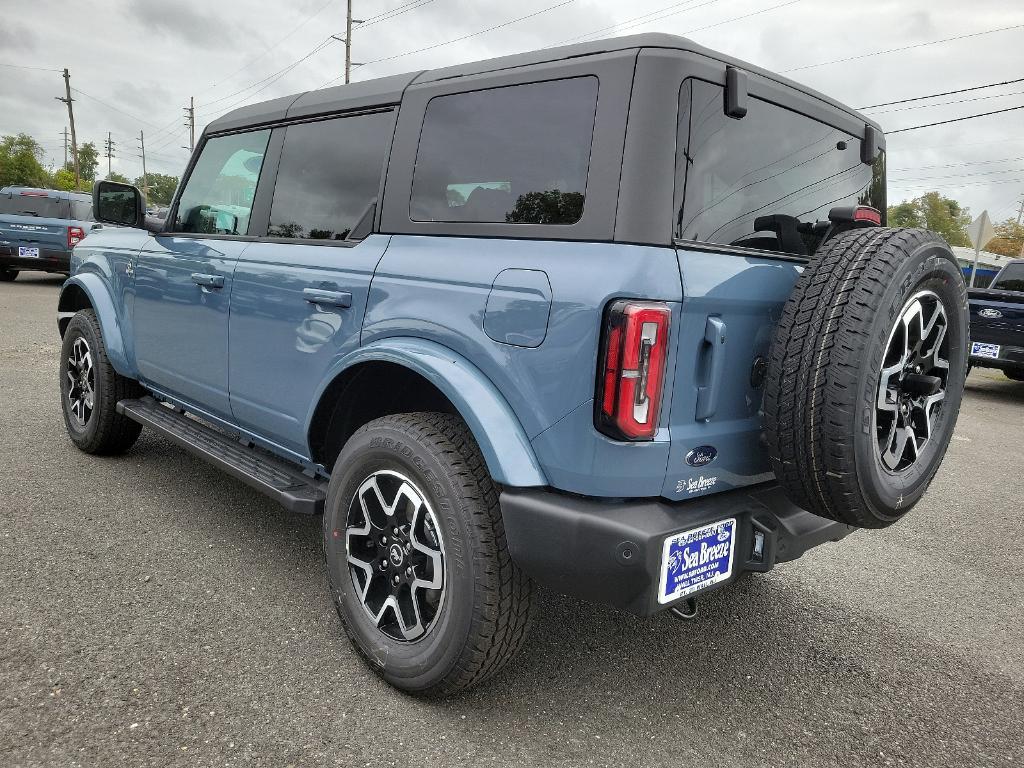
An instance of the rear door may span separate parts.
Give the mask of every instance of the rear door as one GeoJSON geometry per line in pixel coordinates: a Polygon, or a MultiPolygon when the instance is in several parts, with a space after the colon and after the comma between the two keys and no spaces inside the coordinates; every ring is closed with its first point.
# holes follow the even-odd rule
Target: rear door
{"type": "Polygon", "coordinates": [[[45,190],[9,190],[0,195],[0,253],[21,260],[26,269],[37,263],[42,266],[49,260],[60,259],[66,262],[68,251],[68,226],[71,215],[69,199],[52,196],[45,190]]]}
{"type": "Polygon", "coordinates": [[[390,238],[371,233],[385,159],[394,128],[394,111],[390,109],[297,123],[276,129],[284,137],[268,223],[260,228],[262,237],[245,250],[235,267],[229,328],[230,399],[233,416],[239,425],[300,455],[306,456],[306,417],[333,361],[357,347],[371,279],[390,238]]]}
{"type": "Polygon", "coordinates": [[[848,115],[816,107],[806,95],[751,77],[748,111],[741,120],[725,115],[723,85],[691,77],[680,84],[674,231],[684,296],[671,421],[672,444],[663,496],[689,498],[772,478],[762,439],[762,388],[771,344],[780,313],[806,260],[819,243],[810,226],[826,219],[831,207],[867,204],[885,211],[883,155],[872,166],[861,162],[859,139],[848,115]]]}

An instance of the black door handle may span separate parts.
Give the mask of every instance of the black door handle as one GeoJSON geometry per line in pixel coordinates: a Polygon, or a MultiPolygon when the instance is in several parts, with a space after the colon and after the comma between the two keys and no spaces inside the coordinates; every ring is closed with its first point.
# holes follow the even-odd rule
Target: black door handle
{"type": "Polygon", "coordinates": [[[194,273],[190,276],[194,283],[204,288],[219,289],[223,288],[225,281],[224,277],[221,275],[194,273]]]}
{"type": "Polygon", "coordinates": [[[348,308],[352,306],[352,293],[344,291],[335,291],[316,288],[307,288],[303,290],[304,299],[310,303],[322,305],[336,306],[342,308],[348,308]]]}

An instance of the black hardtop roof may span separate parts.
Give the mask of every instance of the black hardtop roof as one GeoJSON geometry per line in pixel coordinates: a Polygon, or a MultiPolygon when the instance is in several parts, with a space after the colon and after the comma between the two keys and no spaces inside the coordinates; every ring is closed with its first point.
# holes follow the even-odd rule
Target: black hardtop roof
{"type": "Polygon", "coordinates": [[[647,33],[605,39],[544,49],[430,70],[423,70],[305,92],[239,108],[216,119],[205,128],[207,133],[227,131],[291,119],[398,103],[405,89],[414,83],[425,83],[603,53],[644,48],[671,49],[696,53],[788,86],[816,98],[881,130],[878,124],[855,110],[825,95],[782,76],[702,46],[684,37],[661,33],[647,33]]]}

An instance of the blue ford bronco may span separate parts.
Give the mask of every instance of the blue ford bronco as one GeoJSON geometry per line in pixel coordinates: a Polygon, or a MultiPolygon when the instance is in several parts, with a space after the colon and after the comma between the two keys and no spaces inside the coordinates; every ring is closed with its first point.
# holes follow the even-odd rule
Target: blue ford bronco
{"type": "Polygon", "coordinates": [[[0,190],[0,282],[14,281],[21,270],[34,270],[67,274],[70,270],[71,250],[92,231],[101,227],[93,220],[91,196],[86,194],[24,187],[5,187],[0,190]]]}
{"type": "Polygon", "coordinates": [[[128,450],[144,425],[301,513],[321,513],[328,584],[346,634],[371,667],[399,689],[441,696],[477,684],[503,667],[524,642],[538,585],[645,616],[664,610],[692,617],[696,596],[863,528],[882,528],[900,519],[923,495],[943,457],[956,420],[967,368],[968,302],[958,263],[943,240],[925,231],[885,228],[885,141],[878,125],[823,95],[680,38],[655,34],[593,42],[309,92],[243,108],[215,120],[203,133],[165,222],[147,226],[143,196],[131,186],[101,181],[94,192],[97,219],[118,225],[79,244],[59,304],[61,398],[69,436],[82,451],[106,455],[128,450]]]}

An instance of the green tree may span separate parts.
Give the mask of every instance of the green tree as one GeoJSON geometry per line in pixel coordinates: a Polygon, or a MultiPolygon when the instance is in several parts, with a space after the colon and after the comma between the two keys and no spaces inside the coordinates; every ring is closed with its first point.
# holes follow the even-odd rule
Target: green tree
{"type": "Polygon", "coordinates": [[[125,176],[117,172],[112,172],[107,176],[107,180],[127,184],[133,183],[125,176]]]}
{"type": "Polygon", "coordinates": [[[1024,225],[1018,224],[1015,218],[1010,218],[995,226],[996,237],[988,243],[984,250],[1014,258],[1024,256],[1024,225]]]}
{"type": "MultiPolygon", "coordinates": [[[[179,177],[155,173],[148,173],[149,191],[146,204],[169,206],[179,182],[179,177]]],[[[137,177],[133,184],[140,189],[144,189],[143,177],[137,177]]]]}
{"type": "Polygon", "coordinates": [[[571,192],[564,193],[557,189],[540,192],[529,192],[518,197],[512,211],[506,214],[506,223],[573,224],[581,218],[583,209],[584,197],[581,193],[571,192]]]}
{"type": "Polygon", "coordinates": [[[943,196],[937,191],[932,191],[912,200],[889,207],[887,221],[889,226],[900,227],[922,227],[941,235],[951,246],[970,246],[966,230],[971,221],[969,210],[961,206],[958,201],[943,196]]]}
{"type": "Polygon", "coordinates": [[[47,187],[50,180],[48,172],[43,168],[41,161],[44,156],[44,150],[31,136],[22,133],[15,136],[3,136],[0,140],[0,186],[24,186],[47,187]]]}
{"type": "Polygon", "coordinates": [[[53,187],[59,190],[66,191],[71,191],[75,189],[74,171],[67,168],[62,168],[57,170],[53,176],[53,187]]]}
{"type": "Polygon", "coordinates": [[[82,180],[91,182],[95,180],[99,161],[99,156],[97,148],[93,142],[88,142],[78,147],[78,154],[80,177],[82,180]]]}

